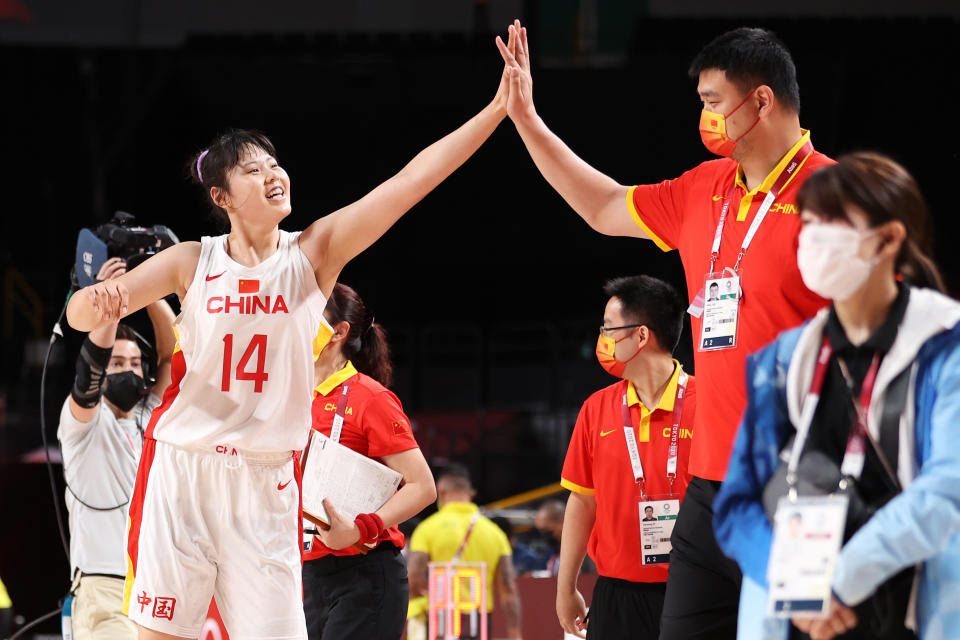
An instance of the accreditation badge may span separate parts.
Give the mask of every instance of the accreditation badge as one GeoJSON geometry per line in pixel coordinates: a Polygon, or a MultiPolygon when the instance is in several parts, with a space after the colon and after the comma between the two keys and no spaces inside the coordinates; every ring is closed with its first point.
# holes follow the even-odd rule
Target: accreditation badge
{"type": "Polygon", "coordinates": [[[680,500],[675,498],[657,499],[655,496],[637,500],[640,525],[642,560],[643,565],[665,564],[669,562],[669,556],[672,548],[670,540],[680,506],[680,500]]]}
{"type": "Polygon", "coordinates": [[[784,497],[779,500],[774,520],[774,533],[768,566],[769,597],[768,602],[768,615],[779,618],[800,617],[821,618],[827,616],[832,596],[832,582],[836,561],[841,547],[849,499],[844,494],[795,498],[784,497]]]}
{"type": "Polygon", "coordinates": [[[303,552],[307,553],[311,551],[316,530],[316,525],[312,522],[302,518],[302,544],[303,552]]]}
{"type": "Polygon", "coordinates": [[[726,269],[723,273],[710,273],[705,277],[701,335],[698,345],[698,351],[708,351],[734,348],[737,343],[737,338],[741,293],[740,282],[740,275],[731,269],[726,269]]]}

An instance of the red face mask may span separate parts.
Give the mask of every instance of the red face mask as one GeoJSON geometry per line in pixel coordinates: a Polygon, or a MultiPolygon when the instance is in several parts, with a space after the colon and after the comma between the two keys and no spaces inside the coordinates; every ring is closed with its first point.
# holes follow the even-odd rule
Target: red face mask
{"type": "Polygon", "coordinates": [[[625,361],[620,361],[615,358],[615,345],[631,336],[633,332],[630,333],[617,341],[612,338],[601,334],[598,338],[596,349],[596,356],[602,368],[615,377],[622,378],[626,366],[628,362],[636,357],[641,352],[640,347],[635,354],[625,361]]]}
{"type": "Polygon", "coordinates": [[[724,157],[730,157],[738,142],[754,128],[759,121],[759,115],[751,126],[742,135],[735,139],[729,139],[726,130],[726,118],[732,116],[752,95],[757,89],[753,89],[732,111],[725,115],[702,109],[699,127],[702,141],[706,148],[714,154],[724,157]]]}

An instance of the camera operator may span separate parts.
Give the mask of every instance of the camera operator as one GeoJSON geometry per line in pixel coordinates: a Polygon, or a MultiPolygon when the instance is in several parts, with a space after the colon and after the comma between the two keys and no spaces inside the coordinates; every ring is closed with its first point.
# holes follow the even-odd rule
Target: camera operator
{"type": "MultiPolygon", "coordinates": [[[[146,427],[153,409],[160,404],[159,396],[171,381],[171,361],[176,341],[173,329],[175,317],[169,305],[161,299],[146,308],[154,330],[157,359],[156,365],[143,353],[133,329],[115,321],[88,334],[78,355],[75,383],[61,413],[58,434],[62,449],[70,534],[70,556],[73,579],[73,630],[75,640],[118,638],[135,639],[138,626],[121,613],[124,582],[127,567],[125,543],[128,505],[133,490],[146,427]],[[152,371],[156,377],[155,385],[149,386],[152,371]]],[[[123,258],[114,257],[107,260],[98,271],[97,280],[113,279],[127,272],[123,258]]]]}

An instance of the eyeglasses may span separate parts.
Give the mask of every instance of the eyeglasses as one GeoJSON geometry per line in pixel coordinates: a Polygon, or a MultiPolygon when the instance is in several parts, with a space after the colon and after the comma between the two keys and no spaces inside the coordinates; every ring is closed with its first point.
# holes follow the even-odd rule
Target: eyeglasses
{"type": "Polygon", "coordinates": [[[610,332],[623,329],[635,328],[645,326],[641,324],[632,324],[615,327],[606,327],[601,325],[599,328],[600,335],[606,335],[610,332]]]}

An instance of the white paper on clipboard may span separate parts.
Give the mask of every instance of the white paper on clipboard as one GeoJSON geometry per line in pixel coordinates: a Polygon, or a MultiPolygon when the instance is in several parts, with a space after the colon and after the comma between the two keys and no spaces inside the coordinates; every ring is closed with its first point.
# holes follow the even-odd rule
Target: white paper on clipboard
{"type": "Polygon", "coordinates": [[[402,478],[400,473],[343,445],[336,442],[316,430],[312,430],[302,469],[302,501],[304,514],[328,524],[329,519],[322,503],[324,498],[329,499],[334,507],[349,521],[353,521],[358,514],[375,512],[394,495],[402,478]]]}

